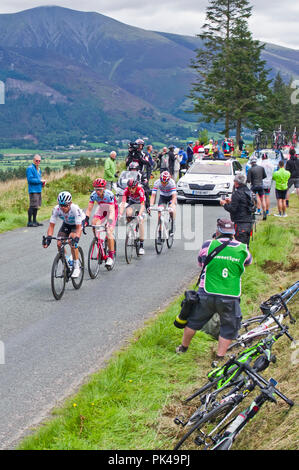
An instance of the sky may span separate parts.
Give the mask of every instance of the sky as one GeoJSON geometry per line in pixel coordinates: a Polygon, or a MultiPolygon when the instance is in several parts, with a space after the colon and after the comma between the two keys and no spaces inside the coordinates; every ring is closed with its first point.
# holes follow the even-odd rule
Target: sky
{"type": "MultiPolygon", "coordinates": [[[[149,30],[167,32],[193,36],[200,33],[205,19],[205,10],[210,2],[206,0],[97,0],[73,0],[1,0],[0,7],[0,13],[12,13],[40,6],[55,5],[82,11],[91,11],[100,13],[127,24],[149,30]]],[[[299,49],[299,36],[297,32],[299,24],[299,0],[250,0],[253,7],[253,14],[249,21],[249,25],[254,38],[258,40],[292,48],[299,49]]]]}

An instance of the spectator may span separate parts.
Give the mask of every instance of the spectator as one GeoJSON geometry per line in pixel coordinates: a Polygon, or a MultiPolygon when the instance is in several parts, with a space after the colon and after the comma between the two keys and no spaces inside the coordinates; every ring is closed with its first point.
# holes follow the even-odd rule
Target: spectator
{"type": "Polygon", "coordinates": [[[193,142],[189,140],[186,151],[187,153],[187,165],[190,166],[191,166],[192,162],[193,162],[194,154],[192,146],[193,142]]]}
{"type": "Polygon", "coordinates": [[[117,177],[116,166],[116,157],[117,155],[115,151],[110,152],[110,156],[106,159],[104,169],[104,178],[107,182],[106,189],[110,190],[114,189],[115,182],[117,177]]]}
{"type": "Polygon", "coordinates": [[[174,174],[175,155],[174,152],[175,146],[173,145],[171,145],[169,146],[168,157],[169,158],[168,163],[169,168],[168,170],[172,178],[173,178],[174,174]]]}
{"type": "Polygon", "coordinates": [[[240,136],[239,145],[239,150],[242,154],[244,143],[244,141],[242,136],[240,136]]]}
{"type": "Polygon", "coordinates": [[[274,172],[272,177],[276,184],[276,195],[278,211],[279,213],[273,215],[280,217],[287,217],[286,210],[286,198],[288,187],[288,181],[291,175],[291,173],[284,168],[284,162],[282,159],[279,163],[279,167],[278,171],[274,172]]]}
{"type": "Polygon", "coordinates": [[[298,198],[299,196],[299,161],[294,148],[290,148],[290,158],[287,162],[285,167],[287,171],[289,171],[291,175],[288,181],[288,190],[286,200],[286,205],[288,208],[289,204],[290,190],[293,185],[296,191],[298,198]]]}
{"type": "Polygon", "coordinates": [[[263,153],[262,155],[262,159],[261,166],[263,166],[265,170],[267,176],[263,181],[263,186],[265,194],[265,197],[266,215],[269,215],[270,211],[270,197],[272,181],[272,177],[274,169],[272,164],[269,161],[267,153],[263,153]]]}
{"type": "Polygon", "coordinates": [[[257,214],[259,215],[261,212],[261,207],[263,210],[263,220],[266,220],[267,216],[266,211],[266,205],[264,197],[265,193],[263,185],[263,181],[267,176],[265,170],[261,165],[257,165],[257,158],[252,156],[251,161],[251,167],[248,171],[247,178],[247,182],[251,184],[251,189],[253,193],[257,195],[257,214]]]}
{"type": "Polygon", "coordinates": [[[180,169],[180,159],[179,150],[177,147],[174,151],[175,156],[174,171],[174,176],[173,178],[175,182],[178,180],[179,173],[180,169]]]}
{"type": "Polygon", "coordinates": [[[28,185],[29,199],[28,220],[27,227],[36,227],[44,225],[36,221],[37,213],[38,209],[41,207],[42,199],[41,192],[42,194],[42,189],[46,183],[45,180],[42,180],[42,174],[41,170],[39,166],[41,162],[41,155],[36,154],[33,159],[33,163],[26,169],[26,174],[28,185]]]}
{"type": "Polygon", "coordinates": [[[194,146],[193,149],[193,154],[195,158],[196,158],[196,157],[199,152],[200,145],[199,141],[196,141],[194,146]]]}
{"type": "Polygon", "coordinates": [[[178,154],[180,157],[180,163],[179,178],[181,178],[183,173],[182,169],[183,170],[186,170],[187,168],[187,163],[188,159],[187,154],[183,147],[181,147],[178,154]]]}
{"type": "Polygon", "coordinates": [[[146,150],[145,155],[147,160],[147,164],[143,166],[145,167],[144,170],[148,181],[150,180],[154,164],[154,161],[152,157],[152,153],[153,149],[152,145],[148,145],[147,148],[147,152],[146,150]]]}
{"type": "Polygon", "coordinates": [[[207,256],[217,247],[221,244],[228,243],[222,250],[220,255],[215,256],[205,268],[201,276],[198,293],[199,301],[191,313],[185,326],[181,345],[176,348],[177,354],[186,352],[197,330],[201,330],[206,323],[212,318],[215,313],[218,313],[220,317],[220,333],[218,341],[218,348],[216,358],[219,362],[223,359],[232,340],[237,337],[242,317],[240,307],[241,285],[241,277],[244,271],[244,266],[251,264],[252,258],[245,244],[239,242],[234,240],[234,236],[235,230],[232,222],[225,219],[217,219],[216,239],[205,241],[199,253],[198,260],[200,266],[203,266],[207,256]]]}
{"type": "Polygon", "coordinates": [[[246,184],[246,176],[239,172],[234,179],[234,186],[235,190],[232,195],[231,199],[227,198],[224,200],[220,200],[220,205],[222,205],[224,209],[230,213],[231,220],[234,222],[235,234],[235,239],[245,244],[249,247],[251,233],[253,220],[254,206],[250,191],[246,184]]]}
{"type": "Polygon", "coordinates": [[[160,173],[162,173],[164,171],[168,171],[169,167],[169,160],[168,151],[167,147],[163,147],[162,152],[161,151],[158,157],[160,158],[160,173]]]}
{"type": "Polygon", "coordinates": [[[227,154],[229,154],[231,150],[230,147],[229,143],[227,138],[225,138],[222,144],[222,148],[224,155],[227,154]]]}

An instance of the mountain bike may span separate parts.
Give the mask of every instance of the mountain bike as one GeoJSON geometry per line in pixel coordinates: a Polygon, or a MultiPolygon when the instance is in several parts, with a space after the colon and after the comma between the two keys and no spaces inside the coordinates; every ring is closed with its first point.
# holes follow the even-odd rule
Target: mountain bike
{"type": "Polygon", "coordinates": [[[155,247],[157,254],[161,254],[165,240],[169,249],[172,247],[174,239],[174,223],[173,219],[170,215],[171,211],[169,207],[165,208],[161,206],[158,207],[150,207],[150,211],[156,211],[160,214],[157,225],[155,233],[155,247]]]}
{"type": "MultiPolygon", "coordinates": [[[[105,263],[108,257],[108,245],[107,228],[107,224],[103,225],[89,225],[86,227],[92,227],[94,231],[94,237],[90,244],[88,255],[88,271],[91,279],[95,279],[98,275],[100,270],[100,266],[105,263]],[[104,233],[104,237],[102,236],[104,233]]],[[[116,241],[114,238],[114,253],[113,264],[110,266],[106,266],[106,270],[110,271],[114,268],[116,261],[116,256],[117,248],[116,241]]]]}
{"type": "Polygon", "coordinates": [[[178,451],[184,444],[190,449],[190,443],[185,443],[194,432],[198,433],[193,442],[197,449],[208,450],[228,450],[232,445],[236,437],[243,427],[254,417],[261,407],[267,401],[276,401],[273,396],[274,392],[290,406],[294,406],[294,402],[281,393],[276,387],[277,382],[272,379],[268,381],[263,378],[260,374],[246,363],[241,365],[236,359],[234,364],[241,368],[244,376],[239,385],[235,387],[232,391],[213,406],[208,412],[204,414],[192,425],[188,431],[179,441],[173,449],[178,451]],[[243,401],[257,386],[261,389],[261,393],[244,412],[239,413],[239,409],[240,405],[243,401]]]}
{"type": "Polygon", "coordinates": [[[138,258],[139,256],[140,243],[139,232],[139,224],[138,215],[134,215],[136,216],[130,218],[132,219],[127,225],[126,231],[125,248],[125,255],[126,261],[129,265],[131,263],[133,254],[133,251],[136,250],[136,254],[138,258]]]}
{"type": "MultiPolygon", "coordinates": [[[[51,237],[52,240],[57,240],[61,242],[61,247],[60,245],[59,251],[55,257],[52,265],[51,274],[51,287],[53,295],[56,300],[60,300],[64,294],[66,283],[71,280],[74,288],[79,289],[83,283],[84,273],[84,254],[82,248],[78,246],[79,254],[79,258],[80,276],[76,278],[71,277],[74,270],[73,262],[71,262],[67,259],[66,252],[66,247],[73,239],[69,237],[51,237]]],[[[43,241],[44,241],[46,237],[43,237],[43,241]]]]}
{"type": "Polygon", "coordinates": [[[237,339],[233,342],[228,346],[228,351],[239,346],[243,347],[251,343],[255,339],[260,338],[269,334],[269,332],[277,330],[284,319],[288,317],[293,325],[296,321],[292,316],[287,306],[287,304],[299,293],[299,281],[296,281],[295,283],[281,293],[272,296],[260,305],[262,315],[255,316],[247,319],[242,322],[237,339]]]}

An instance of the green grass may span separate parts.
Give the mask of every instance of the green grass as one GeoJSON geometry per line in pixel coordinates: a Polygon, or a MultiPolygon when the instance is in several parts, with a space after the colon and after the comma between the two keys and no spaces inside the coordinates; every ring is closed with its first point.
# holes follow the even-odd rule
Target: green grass
{"type": "MultiPolygon", "coordinates": [[[[68,399],[63,407],[54,411],[53,416],[20,444],[19,449],[103,449],[107,450],[172,449],[177,439],[178,429],[173,423],[174,417],[183,411],[181,400],[206,380],[206,375],[210,368],[211,350],[217,343],[202,331],[196,334],[187,353],[179,356],[174,353],[175,347],[181,342],[182,330],[177,330],[173,325],[174,318],[178,314],[182,296],[170,304],[166,309],[147,322],[144,328],[135,333],[130,343],[108,361],[106,367],[91,376],[89,382],[80,389],[79,393],[68,399]]],[[[290,285],[299,274],[289,268],[298,247],[298,238],[299,232],[298,217],[299,201],[292,196],[288,220],[269,218],[268,222],[261,222],[258,227],[256,236],[250,247],[254,257],[253,264],[247,268],[243,278],[242,313],[246,315],[258,310],[259,303],[273,294],[290,285]],[[265,269],[265,265],[271,262],[276,266],[282,266],[280,270],[265,269]]],[[[273,439],[268,425],[265,432],[260,440],[255,439],[254,425],[249,427],[244,439],[240,441],[242,449],[275,448],[293,448],[298,429],[292,415],[286,415],[284,407],[280,412],[280,421],[277,421],[277,409],[270,406],[265,413],[261,412],[260,427],[272,419],[277,423],[273,439]],[[279,438],[279,425],[285,426],[287,438],[281,436],[281,445],[279,438]]],[[[292,391],[291,397],[295,395],[296,375],[290,376],[287,367],[291,367],[288,353],[285,349],[279,353],[287,359],[276,365],[275,377],[281,375],[282,389],[288,396],[288,382],[292,391]]]]}

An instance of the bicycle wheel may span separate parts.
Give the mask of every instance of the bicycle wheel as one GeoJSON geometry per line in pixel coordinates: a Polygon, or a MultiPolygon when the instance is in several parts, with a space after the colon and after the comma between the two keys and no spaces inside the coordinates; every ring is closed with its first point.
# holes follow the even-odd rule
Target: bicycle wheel
{"type": "MultiPolygon", "coordinates": [[[[235,406],[234,400],[228,400],[219,404],[197,421],[177,443],[173,450],[183,449],[188,450],[202,450],[207,449],[216,443],[214,434],[216,431],[216,427],[223,423],[227,415],[232,411],[235,406]],[[191,442],[189,438],[193,435],[193,442],[191,442]],[[196,436],[194,436],[194,432],[198,432],[196,436]]],[[[232,416],[230,415],[228,419],[231,420],[232,416]]]]}
{"type": "Polygon", "coordinates": [[[88,257],[88,271],[91,278],[91,279],[95,279],[97,276],[99,272],[100,266],[100,261],[101,263],[100,257],[98,241],[95,237],[91,243],[89,248],[88,257]]]}
{"type": "Polygon", "coordinates": [[[166,241],[169,249],[172,247],[174,239],[174,223],[172,218],[170,218],[168,225],[168,237],[166,241]]]}
{"type": "Polygon", "coordinates": [[[73,286],[75,289],[79,289],[81,286],[83,282],[84,276],[84,267],[85,269],[84,262],[84,255],[83,251],[81,247],[78,248],[79,252],[79,258],[80,276],[77,278],[71,278],[73,286]]]}
{"type": "Polygon", "coordinates": [[[53,295],[56,300],[60,300],[62,297],[65,289],[66,279],[66,266],[64,257],[59,253],[58,253],[55,258],[52,265],[51,276],[51,286],[53,295]]]}
{"type": "MultiPolygon", "coordinates": [[[[238,337],[236,340],[229,345],[228,350],[237,349],[236,348],[250,345],[253,341],[257,341],[268,335],[273,331],[277,330],[278,326],[272,318],[265,320],[265,316],[256,316],[242,322],[238,337]]],[[[283,319],[283,314],[278,314],[277,318],[280,323],[283,319]]]]}
{"type": "Polygon", "coordinates": [[[158,223],[156,230],[155,237],[155,247],[157,254],[161,254],[163,247],[164,241],[165,241],[162,237],[162,230],[161,223],[158,223]]]}
{"type": "Polygon", "coordinates": [[[125,255],[126,261],[129,265],[130,264],[132,260],[133,252],[135,245],[135,241],[134,232],[132,228],[130,227],[127,231],[125,243],[125,255]]]}

